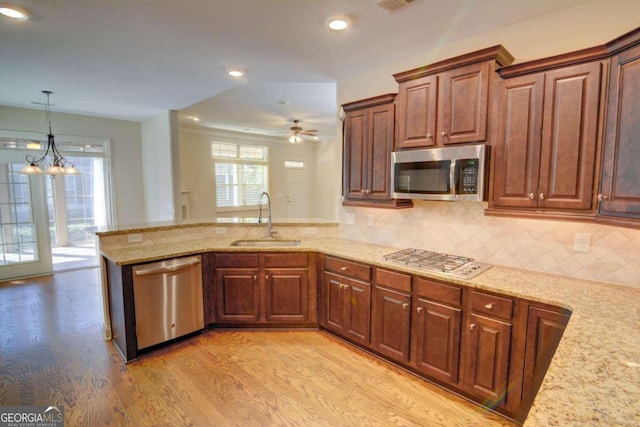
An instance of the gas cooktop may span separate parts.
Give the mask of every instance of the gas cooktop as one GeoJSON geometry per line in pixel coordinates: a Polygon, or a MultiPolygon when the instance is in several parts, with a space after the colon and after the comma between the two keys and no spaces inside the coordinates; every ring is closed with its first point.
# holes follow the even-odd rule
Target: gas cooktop
{"type": "Polygon", "coordinates": [[[486,263],[478,262],[471,258],[417,249],[405,249],[385,255],[384,258],[387,261],[425,270],[441,273],[460,278],[470,279],[489,269],[493,265],[486,263]]]}

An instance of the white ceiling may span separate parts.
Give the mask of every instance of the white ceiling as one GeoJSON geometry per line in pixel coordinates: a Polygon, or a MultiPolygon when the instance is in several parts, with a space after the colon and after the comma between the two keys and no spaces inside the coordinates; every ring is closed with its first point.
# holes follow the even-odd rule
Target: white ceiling
{"type": "Polygon", "coordinates": [[[0,17],[0,105],[41,109],[31,102],[44,100],[41,90],[51,90],[55,111],[139,121],[169,110],[179,110],[183,121],[195,115],[204,126],[271,134],[290,127],[289,119],[300,118],[303,128],[319,128],[321,136],[335,134],[336,108],[335,82],[379,65],[423,52],[433,46],[487,31],[572,6],[584,0],[419,0],[391,15],[377,6],[375,0],[8,0],[31,11],[31,20],[16,22],[0,17]],[[327,29],[326,19],[335,14],[349,14],[355,23],[348,31],[338,34],[327,29]],[[225,69],[239,66],[249,71],[245,77],[235,80],[226,75],[225,69]]]}

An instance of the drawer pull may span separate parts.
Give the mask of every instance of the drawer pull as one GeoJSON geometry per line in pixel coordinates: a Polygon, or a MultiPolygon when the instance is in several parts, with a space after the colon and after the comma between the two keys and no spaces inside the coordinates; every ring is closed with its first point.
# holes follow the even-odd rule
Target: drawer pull
{"type": "Polygon", "coordinates": [[[470,326],[470,330],[474,331],[473,330],[475,329],[476,325],[475,323],[471,323],[470,326]]]}
{"type": "Polygon", "coordinates": [[[407,303],[403,303],[402,305],[405,310],[408,308],[409,304],[407,303]]]}
{"type": "Polygon", "coordinates": [[[489,303],[484,306],[484,307],[489,310],[493,309],[493,303],[489,303]]]}
{"type": "Polygon", "coordinates": [[[418,313],[421,313],[423,311],[423,307],[417,307],[416,309],[418,313]]]}
{"type": "Polygon", "coordinates": [[[347,266],[343,266],[342,268],[341,266],[341,271],[347,271],[348,269],[348,267],[347,266]]]}

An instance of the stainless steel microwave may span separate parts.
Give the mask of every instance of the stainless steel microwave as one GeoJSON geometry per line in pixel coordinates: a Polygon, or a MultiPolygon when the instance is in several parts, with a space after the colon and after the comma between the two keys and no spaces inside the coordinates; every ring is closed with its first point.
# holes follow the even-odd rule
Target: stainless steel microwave
{"type": "Polygon", "coordinates": [[[485,201],[487,178],[487,162],[490,147],[480,144],[460,146],[399,151],[392,153],[392,168],[391,185],[394,198],[407,199],[437,200],[454,201],[485,201]]]}

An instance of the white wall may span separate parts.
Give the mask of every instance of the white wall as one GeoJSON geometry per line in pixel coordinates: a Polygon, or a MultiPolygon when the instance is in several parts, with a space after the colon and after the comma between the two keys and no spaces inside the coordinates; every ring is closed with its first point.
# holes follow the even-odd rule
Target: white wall
{"type": "MultiPolygon", "coordinates": [[[[109,139],[111,151],[111,165],[114,199],[112,203],[115,210],[114,219],[117,225],[139,224],[145,221],[144,201],[144,192],[141,167],[142,159],[140,132],[140,124],[136,122],[101,118],[52,112],[51,117],[53,134],[89,137],[97,137],[109,139]]],[[[17,108],[0,106],[0,129],[15,131],[48,133],[47,126],[43,110],[17,108]]]]}
{"type": "MultiPolygon", "coordinates": [[[[321,218],[315,214],[318,210],[314,194],[317,190],[316,175],[317,166],[316,161],[321,144],[309,141],[294,145],[282,141],[282,139],[238,132],[182,128],[180,132],[181,177],[182,183],[181,190],[190,192],[190,207],[191,219],[210,219],[219,216],[234,216],[255,215],[255,212],[238,212],[231,214],[224,214],[216,213],[215,198],[215,185],[210,143],[214,141],[253,145],[265,145],[269,147],[269,166],[270,170],[269,189],[272,205],[274,219],[280,219],[287,218],[287,175],[284,166],[284,160],[304,161],[307,166],[310,193],[309,210],[310,218],[321,218]]],[[[331,169],[338,170],[335,163],[331,163],[331,169]]]]}
{"type": "Polygon", "coordinates": [[[143,179],[145,191],[145,206],[146,218],[147,222],[170,221],[176,219],[176,207],[179,194],[174,193],[174,188],[179,188],[179,181],[174,183],[174,172],[179,178],[180,168],[179,159],[175,159],[175,168],[173,158],[179,155],[179,151],[173,147],[179,144],[175,139],[177,133],[173,130],[178,128],[176,111],[169,111],[143,121],[141,125],[142,159],[143,179]]]}

